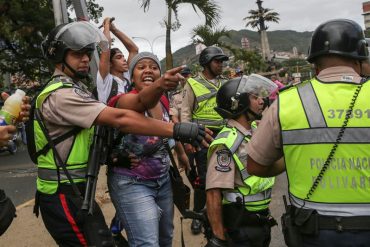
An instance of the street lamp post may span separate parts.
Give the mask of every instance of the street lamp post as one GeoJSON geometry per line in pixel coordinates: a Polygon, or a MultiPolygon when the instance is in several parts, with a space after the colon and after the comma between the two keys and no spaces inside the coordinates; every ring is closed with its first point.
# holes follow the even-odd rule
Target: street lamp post
{"type": "Polygon", "coordinates": [[[141,39],[146,41],[149,45],[151,49],[151,51],[154,55],[154,52],[153,47],[156,40],[162,37],[165,37],[165,35],[160,35],[158,36],[157,36],[151,41],[148,39],[144,37],[131,37],[134,39],[141,39]]]}

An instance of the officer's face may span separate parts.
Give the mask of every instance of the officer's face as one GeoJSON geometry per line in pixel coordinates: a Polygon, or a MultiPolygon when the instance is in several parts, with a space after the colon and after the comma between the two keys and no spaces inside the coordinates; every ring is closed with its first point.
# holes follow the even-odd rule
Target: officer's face
{"type": "Polygon", "coordinates": [[[210,69],[213,73],[213,74],[217,76],[222,74],[223,66],[223,60],[217,59],[213,59],[210,64],[210,69]]]}
{"type": "Polygon", "coordinates": [[[160,76],[160,69],[156,62],[151,59],[147,58],[140,60],[136,65],[133,71],[132,80],[132,81],[135,85],[135,88],[139,91],[145,87],[150,85],[156,80],[161,77],[160,76]]]}
{"type": "Polygon", "coordinates": [[[250,110],[251,110],[255,113],[259,115],[262,114],[262,113],[264,109],[264,101],[262,97],[259,97],[255,95],[251,94],[249,95],[250,103],[250,110]]]}
{"type": "MultiPolygon", "coordinates": [[[[70,67],[76,71],[84,73],[88,73],[89,71],[89,63],[92,53],[92,51],[86,50],[82,50],[78,51],[68,50],[65,59],[65,61],[70,67]]],[[[65,68],[64,72],[69,76],[73,77],[74,73],[67,68],[65,68]]]]}
{"type": "Polygon", "coordinates": [[[362,67],[361,71],[362,75],[367,77],[370,76],[370,62],[369,60],[365,60],[367,61],[362,62],[362,67]]]}

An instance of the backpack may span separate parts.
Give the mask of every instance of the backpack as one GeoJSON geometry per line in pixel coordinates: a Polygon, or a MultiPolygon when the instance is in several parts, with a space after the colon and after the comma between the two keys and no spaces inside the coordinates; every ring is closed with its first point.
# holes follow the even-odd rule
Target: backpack
{"type": "MultiPolygon", "coordinates": [[[[25,128],[27,143],[27,148],[31,161],[35,164],[37,164],[38,157],[41,155],[46,155],[51,147],[48,142],[41,150],[37,151],[36,147],[34,131],[34,120],[41,121],[35,117],[36,102],[37,98],[42,91],[53,81],[58,77],[62,81],[69,81],[69,79],[66,79],[59,75],[53,77],[38,90],[35,95],[32,99],[30,104],[31,106],[29,113],[29,119],[25,123],[25,128]]],[[[56,145],[61,142],[72,136],[76,135],[83,129],[80,127],[76,127],[62,135],[54,139],[53,140],[54,144],[56,145]]]]}

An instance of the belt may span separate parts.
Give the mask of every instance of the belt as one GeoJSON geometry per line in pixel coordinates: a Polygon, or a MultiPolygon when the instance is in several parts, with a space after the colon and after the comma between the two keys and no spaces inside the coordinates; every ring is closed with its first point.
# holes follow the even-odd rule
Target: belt
{"type": "Polygon", "coordinates": [[[370,230],[370,216],[357,216],[349,217],[331,216],[327,216],[319,215],[319,229],[328,230],[335,230],[341,232],[341,231],[350,230],[370,230]]]}

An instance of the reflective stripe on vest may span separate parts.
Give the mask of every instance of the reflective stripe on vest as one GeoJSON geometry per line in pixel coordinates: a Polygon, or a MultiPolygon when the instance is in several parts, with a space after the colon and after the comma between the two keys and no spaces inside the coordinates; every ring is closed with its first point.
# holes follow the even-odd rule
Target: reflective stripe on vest
{"type": "MultiPolygon", "coordinates": [[[[279,117],[282,133],[282,142],[289,184],[289,191],[292,199],[292,204],[298,207],[303,206],[303,201],[325,162],[337,138],[358,84],[348,83],[324,83],[313,79],[282,92],[279,97],[279,117]]],[[[328,215],[340,215],[344,216],[357,215],[370,215],[370,127],[370,107],[368,97],[370,93],[370,82],[365,82],[354,106],[352,114],[332,161],[329,165],[315,191],[305,203],[305,207],[315,209],[321,214],[328,215]]]]}
{"type": "Polygon", "coordinates": [[[217,106],[216,101],[216,95],[218,90],[222,85],[225,81],[220,81],[218,86],[213,84],[202,77],[198,77],[196,78],[189,78],[188,82],[192,89],[194,93],[198,106],[197,108],[193,110],[192,115],[192,120],[198,124],[202,124],[207,127],[213,129],[219,129],[223,127],[226,121],[213,109],[217,106]]]}
{"type": "Polygon", "coordinates": [[[252,202],[263,201],[271,198],[271,194],[272,190],[271,188],[253,195],[244,196],[240,193],[236,192],[224,191],[222,191],[223,199],[224,199],[229,202],[237,202],[241,201],[248,202],[252,202]]]}
{"type": "MultiPolygon", "coordinates": [[[[42,179],[43,180],[54,181],[58,181],[58,175],[55,171],[55,170],[46,169],[42,168],[38,168],[38,178],[42,179]]],[[[86,168],[84,167],[85,168],[75,169],[68,169],[68,171],[72,179],[84,179],[86,176],[86,168]]],[[[60,168],[59,173],[60,180],[64,180],[68,181],[68,179],[63,170],[61,169],[60,168]]]]}
{"type": "Polygon", "coordinates": [[[257,211],[262,210],[267,208],[271,200],[271,193],[267,193],[272,187],[276,178],[262,178],[248,174],[247,170],[242,163],[238,157],[236,152],[241,144],[244,140],[248,142],[250,139],[250,137],[245,136],[239,131],[236,128],[224,127],[219,133],[215,139],[211,144],[208,151],[208,159],[212,153],[213,153],[217,146],[221,145],[226,147],[231,153],[234,161],[241,175],[241,177],[245,186],[239,187],[234,190],[224,190],[223,194],[228,195],[223,198],[223,203],[226,204],[231,202],[235,202],[233,195],[242,195],[244,200],[246,209],[250,211],[257,211]],[[229,196],[232,200],[228,200],[229,196]]]}
{"type": "MultiPolygon", "coordinates": [[[[85,129],[81,131],[75,136],[66,161],[66,166],[68,171],[71,171],[71,176],[76,183],[85,181],[86,169],[91,141],[94,128],[89,129],[85,129]]],[[[40,155],[38,158],[38,167],[37,190],[46,194],[52,194],[56,192],[58,188],[58,184],[61,183],[69,182],[61,167],[57,167],[52,149],[51,149],[44,155],[40,155]],[[60,176],[58,183],[58,172],[60,176]]],[[[70,79],[62,77],[58,77],[49,83],[49,85],[38,95],[36,102],[36,110],[41,107],[45,99],[54,91],[60,88],[67,87],[73,87],[74,85],[70,79]]],[[[34,121],[35,143],[37,151],[46,145],[47,141],[36,119],[34,121]]]]}
{"type": "Polygon", "coordinates": [[[295,206],[299,208],[301,208],[303,204],[305,209],[306,208],[311,209],[315,209],[321,214],[319,215],[340,216],[346,217],[353,216],[360,216],[369,215],[369,213],[370,203],[358,204],[353,203],[353,204],[348,203],[344,204],[338,203],[331,203],[328,208],[328,204],[308,201],[303,202],[303,200],[298,198],[291,194],[290,195],[290,202],[295,206]]]}

